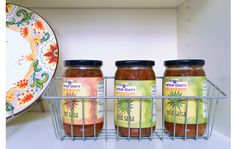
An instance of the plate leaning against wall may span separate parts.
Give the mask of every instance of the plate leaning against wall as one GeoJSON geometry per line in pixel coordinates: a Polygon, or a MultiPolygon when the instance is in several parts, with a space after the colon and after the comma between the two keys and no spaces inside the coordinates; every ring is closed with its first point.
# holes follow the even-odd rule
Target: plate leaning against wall
{"type": "Polygon", "coordinates": [[[6,118],[16,115],[27,109],[30,105],[40,98],[40,97],[49,84],[56,70],[57,65],[58,61],[58,45],[55,34],[47,22],[43,18],[33,11],[18,5],[10,4],[6,4],[6,53],[7,58],[6,63],[6,72],[7,77],[6,86],[6,118]]]}

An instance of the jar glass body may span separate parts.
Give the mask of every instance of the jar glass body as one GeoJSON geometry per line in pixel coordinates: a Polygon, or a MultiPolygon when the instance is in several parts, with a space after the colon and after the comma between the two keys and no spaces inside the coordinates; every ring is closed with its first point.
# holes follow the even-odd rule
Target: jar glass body
{"type": "MultiPolygon", "coordinates": [[[[139,82],[152,81],[156,83],[156,79],[155,74],[152,68],[152,66],[118,66],[118,68],[115,74],[115,85],[117,80],[118,81],[125,83],[130,82],[139,82]]],[[[154,133],[155,128],[155,124],[151,125],[153,126],[143,128],[141,127],[141,136],[150,136],[153,131],[154,133]]],[[[115,123],[115,126],[117,130],[121,136],[129,136],[129,131],[128,127],[124,127],[120,126],[115,123]]],[[[130,136],[133,137],[138,137],[140,134],[140,128],[134,128],[130,127],[130,136]]],[[[118,101],[117,104],[114,104],[115,108],[115,110],[118,110],[119,108],[118,101]]],[[[132,110],[136,110],[134,109],[136,108],[131,106],[132,110]]],[[[113,117],[117,117],[116,113],[113,117]]],[[[141,94],[139,94],[139,96],[144,96],[141,94]]],[[[133,87],[137,88],[139,87],[135,86],[133,87]]],[[[138,117],[140,117],[140,114],[138,114],[138,117]]],[[[151,109],[152,109],[152,107],[148,107],[151,109]]],[[[138,99],[136,102],[139,101],[138,99]]],[[[145,88],[142,89],[145,90],[145,88]]],[[[149,99],[150,101],[152,100],[150,99],[149,99]]],[[[118,113],[122,111],[117,112],[118,113]]]]}
{"type": "MultiPolygon", "coordinates": [[[[79,67],[72,66],[74,67],[67,66],[64,72],[64,73],[63,77],[67,80],[77,80],[77,79],[81,81],[82,80],[89,80],[98,78],[103,81],[103,75],[101,70],[100,67],[86,66],[77,66],[79,67]]],[[[96,135],[98,135],[101,131],[103,127],[103,117],[97,122],[98,121],[88,124],[87,125],[85,120],[84,129],[84,136],[94,136],[94,133],[96,130],[96,135]],[[94,126],[95,124],[96,122],[96,127],[94,126]],[[94,127],[96,129],[94,132],[94,127]]],[[[73,136],[77,136],[79,137],[83,136],[83,123],[82,125],[81,122],[78,124],[73,124],[73,136]]],[[[94,117],[94,111],[90,113],[88,111],[88,106],[86,106],[86,102],[90,104],[92,104],[91,108],[95,106],[94,104],[94,100],[90,99],[84,99],[84,111],[81,112],[85,114],[86,115],[90,115],[92,120],[94,117]],[[92,113],[92,117],[91,115],[92,113]]],[[[72,135],[71,132],[72,130],[71,125],[72,124],[63,122],[64,129],[66,134],[70,136],[72,135]]],[[[88,81],[83,81],[81,88],[86,85],[87,87],[88,88],[95,88],[97,84],[88,83],[86,84],[86,82],[88,81]]],[[[77,99],[76,103],[80,103],[81,106],[82,101],[81,99],[77,99]]],[[[85,95],[91,96],[88,92],[88,94],[82,94],[82,96],[86,96],[85,95]]],[[[96,101],[97,103],[97,98],[96,101]]]]}
{"type": "MultiPolygon", "coordinates": [[[[177,78],[179,77],[185,80],[187,79],[194,78],[202,77],[205,78],[205,72],[202,66],[198,65],[190,66],[192,65],[188,66],[167,66],[165,71],[164,74],[164,78],[168,77],[172,78],[171,77],[177,78]]],[[[197,132],[197,124],[187,124],[186,135],[187,136],[192,137],[196,136],[197,132]]],[[[185,136],[185,124],[181,123],[176,123],[175,136],[185,136]]],[[[164,122],[166,131],[171,135],[173,135],[174,131],[174,122],[168,122],[165,117],[164,120],[164,122]]],[[[207,122],[203,122],[198,124],[198,136],[202,136],[205,133],[206,127],[207,122]]],[[[192,101],[198,102],[197,101],[196,99],[189,99],[189,103],[192,101]]],[[[188,94],[188,96],[198,96],[193,94],[192,94],[188,94]]],[[[167,85],[163,83],[163,90],[166,86],[167,85]]],[[[183,103],[186,104],[186,100],[184,100],[183,103]]],[[[167,100],[169,99],[165,99],[165,101],[167,100]]],[[[177,109],[178,109],[177,105],[176,108],[177,109]]],[[[166,108],[165,106],[164,110],[166,108]]],[[[190,113],[190,112],[191,111],[187,112],[190,113]]]]}

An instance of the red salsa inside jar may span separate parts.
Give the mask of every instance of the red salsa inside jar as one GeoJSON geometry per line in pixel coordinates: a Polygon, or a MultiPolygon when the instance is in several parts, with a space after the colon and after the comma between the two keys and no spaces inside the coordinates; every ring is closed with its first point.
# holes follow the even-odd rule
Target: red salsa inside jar
{"type": "MultiPolygon", "coordinates": [[[[207,108],[208,104],[206,99],[192,99],[190,98],[186,99],[180,98],[176,99],[164,99],[164,120],[166,132],[173,136],[175,131],[175,136],[186,136],[191,137],[204,135],[206,129],[206,125],[208,120],[207,108]]],[[[163,84],[163,96],[207,96],[206,83],[206,79],[205,72],[203,68],[205,61],[200,59],[185,59],[183,60],[175,60],[165,61],[164,64],[167,67],[164,73],[163,84]]]]}
{"type": "MultiPolygon", "coordinates": [[[[95,99],[80,99],[73,98],[69,99],[62,99],[62,117],[64,129],[66,134],[70,136],[91,136],[98,135],[101,131],[103,127],[103,100],[98,98],[94,100],[95,99]]],[[[100,68],[102,65],[102,61],[94,60],[65,60],[64,63],[65,67],[62,91],[62,95],[71,97],[78,96],[103,96],[104,90],[104,80],[102,72],[100,68]]]]}
{"type": "MultiPolygon", "coordinates": [[[[114,116],[115,126],[118,132],[122,136],[129,136],[133,137],[144,136],[150,136],[155,129],[156,123],[156,104],[154,100],[150,99],[130,99],[126,98],[124,99],[115,99],[114,104],[114,116]]],[[[117,70],[115,76],[114,92],[115,96],[156,96],[156,81],[155,74],[152,68],[155,64],[154,61],[136,60],[128,60],[124,61],[116,61],[117,70]]]]}

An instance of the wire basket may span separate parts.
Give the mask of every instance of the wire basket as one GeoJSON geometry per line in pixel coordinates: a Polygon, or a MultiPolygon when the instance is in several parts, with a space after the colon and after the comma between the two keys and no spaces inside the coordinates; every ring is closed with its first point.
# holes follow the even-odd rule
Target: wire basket
{"type": "MultiPolygon", "coordinates": [[[[173,96],[131,96],[127,97],[117,96],[113,96],[114,86],[114,77],[104,77],[104,96],[100,97],[83,96],[69,97],[62,96],[61,93],[63,79],[62,77],[54,78],[52,82],[42,97],[49,102],[50,111],[54,130],[57,138],[63,140],[93,140],[102,139],[107,140],[111,139],[122,140],[129,140],[160,139],[160,140],[167,139],[173,139],[171,140],[180,139],[207,139],[211,136],[213,128],[214,121],[216,108],[218,103],[220,99],[226,99],[227,97],[225,93],[214,84],[211,81],[207,80],[207,96],[183,96],[179,97],[173,96]],[[113,119],[114,117],[113,111],[108,109],[108,104],[115,99],[119,100],[123,99],[127,99],[130,104],[130,100],[134,99],[139,100],[141,105],[143,100],[147,99],[151,99],[153,103],[157,103],[157,121],[155,129],[150,129],[152,135],[146,136],[142,136],[142,127],[140,123],[139,130],[139,135],[135,137],[131,136],[130,129],[130,117],[128,120],[128,135],[124,137],[119,134],[119,127],[115,128],[113,119]],[[97,124],[95,122],[93,127],[94,136],[90,137],[85,136],[84,112],[82,119],[82,129],[81,127],[83,133],[80,137],[76,137],[73,135],[74,131],[74,125],[71,124],[70,128],[71,132],[71,136],[66,134],[63,126],[61,103],[63,99],[70,99],[70,106],[72,105],[72,99],[81,100],[82,102],[82,111],[84,111],[84,101],[89,99],[90,100],[95,100],[99,99],[103,99],[104,107],[104,124],[101,133],[97,134],[96,133],[97,124]],[[164,101],[168,99],[175,99],[175,101],[180,98],[186,101],[186,112],[184,128],[184,136],[176,136],[176,119],[174,123],[172,135],[166,131],[165,127],[164,114],[164,101]],[[190,99],[193,99],[197,101],[197,107],[196,130],[196,135],[192,136],[188,136],[187,128],[188,128],[187,120],[188,110],[187,106],[190,99]],[[208,119],[205,130],[204,135],[199,135],[199,124],[198,120],[199,116],[199,101],[204,99],[208,101],[207,104],[207,113],[208,119]]],[[[157,88],[157,93],[161,95],[162,93],[161,89],[162,81],[162,77],[157,77],[156,79],[158,87],[160,84],[160,88],[157,88]]],[[[140,122],[142,118],[142,114],[140,112],[140,122]]],[[[173,112],[176,113],[176,105],[173,112]]],[[[74,120],[71,116],[71,122],[74,120]]],[[[70,107],[70,108],[72,114],[72,107],[70,107]]],[[[96,113],[94,112],[95,117],[96,117],[96,113]]],[[[142,108],[142,106],[139,107],[142,108]]]]}

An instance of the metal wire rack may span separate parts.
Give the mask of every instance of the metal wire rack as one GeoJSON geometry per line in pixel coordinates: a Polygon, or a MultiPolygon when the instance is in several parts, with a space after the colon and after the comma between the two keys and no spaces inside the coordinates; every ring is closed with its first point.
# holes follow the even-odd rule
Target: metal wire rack
{"type": "MultiPolygon", "coordinates": [[[[139,140],[150,139],[148,140],[159,139],[161,140],[166,139],[173,139],[171,140],[180,139],[209,139],[212,133],[214,123],[215,113],[219,100],[227,98],[226,94],[219,88],[214,84],[211,81],[207,80],[207,96],[183,96],[179,97],[173,96],[131,96],[127,97],[121,96],[112,96],[114,85],[108,85],[114,83],[114,77],[104,77],[104,97],[85,96],[67,97],[61,95],[61,91],[62,87],[60,87],[63,80],[62,76],[55,78],[47,89],[43,96],[43,98],[48,100],[50,108],[52,122],[56,138],[63,140],[97,140],[102,139],[107,140],[111,139],[122,140],[139,140]],[[157,102],[157,105],[160,106],[157,112],[157,121],[155,130],[151,129],[151,135],[143,137],[141,132],[142,127],[140,123],[139,136],[132,137],[130,131],[130,118],[128,121],[128,135],[124,137],[119,134],[119,127],[115,128],[113,118],[113,111],[108,109],[108,102],[112,101],[115,99],[125,99],[129,100],[135,99],[139,99],[141,104],[143,99],[149,99],[153,102],[157,102]],[[85,136],[84,113],[82,119],[83,123],[81,128],[83,133],[80,137],[75,137],[73,133],[74,133],[74,125],[71,124],[71,135],[67,135],[64,130],[62,117],[61,112],[62,112],[61,105],[61,101],[65,99],[69,99],[72,106],[72,99],[81,100],[82,102],[82,111],[84,111],[84,101],[89,99],[92,100],[96,100],[99,99],[103,99],[104,103],[104,123],[102,131],[98,134],[96,134],[96,122],[93,127],[94,136],[90,137],[85,136]],[[197,102],[196,135],[194,136],[188,136],[187,127],[188,129],[187,118],[188,108],[186,108],[185,124],[184,125],[184,136],[176,136],[176,119],[174,122],[174,126],[172,135],[168,134],[165,128],[164,115],[164,100],[171,99],[181,99],[179,98],[186,100],[186,107],[188,106],[188,100],[193,99],[199,101],[203,99],[207,100],[207,109],[208,121],[206,125],[206,129],[203,135],[199,136],[199,125],[198,121],[199,115],[199,102],[197,102]]],[[[161,86],[162,77],[157,77],[156,80],[161,86]]],[[[157,86],[161,95],[161,87],[157,86]]],[[[142,114],[140,114],[140,119],[142,119],[142,114]]],[[[74,120],[71,116],[71,122],[74,120]]],[[[95,118],[97,114],[94,112],[95,118]]],[[[174,108],[175,112],[176,112],[176,107],[174,108]]]]}

